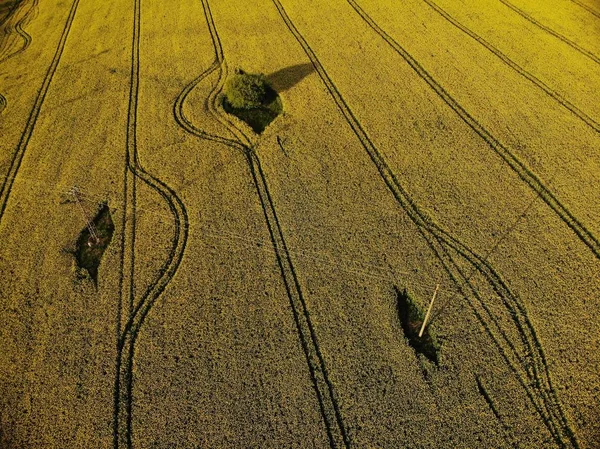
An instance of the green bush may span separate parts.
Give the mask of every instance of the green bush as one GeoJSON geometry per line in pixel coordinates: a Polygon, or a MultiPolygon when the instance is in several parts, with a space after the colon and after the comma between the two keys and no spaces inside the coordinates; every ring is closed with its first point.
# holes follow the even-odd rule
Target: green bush
{"type": "Polygon", "coordinates": [[[414,348],[416,352],[422,354],[429,360],[437,365],[439,361],[439,353],[441,346],[433,329],[430,321],[426,326],[424,333],[422,337],[418,336],[425,314],[423,309],[407,291],[406,289],[402,290],[395,287],[397,298],[397,308],[398,314],[404,334],[410,345],[414,348]]]}
{"type": "Polygon", "coordinates": [[[244,109],[259,108],[268,102],[271,89],[265,76],[261,74],[249,74],[240,71],[226,81],[224,88],[224,92],[227,100],[233,108],[244,109]]]}
{"type": "Polygon", "coordinates": [[[277,93],[271,86],[265,76],[261,74],[248,74],[238,69],[234,75],[225,82],[223,95],[221,97],[221,105],[226,112],[235,116],[249,125],[255,133],[261,134],[272,121],[284,110],[280,99],[277,93]]]}

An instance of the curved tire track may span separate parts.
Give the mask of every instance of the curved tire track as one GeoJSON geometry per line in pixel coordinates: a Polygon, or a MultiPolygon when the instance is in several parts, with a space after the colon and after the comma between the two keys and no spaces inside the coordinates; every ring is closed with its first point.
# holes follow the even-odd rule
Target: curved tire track
{"type": "MultiPolygon", "coordinates": [[[[29,8],[20,20],[19,19],[14,27],[4,28],[3,32],[5,36],[0,45],[0,64],[15,56],[25,51],[31,43],[32,39],[30,35],[25,31],[23,30],[23,26],[30,20],[30,16],[35,11],[37,11],[38,1],[40,0],[33,0],[29,8]],[[23,45],[11,53],[10,51],[13,45],[10,35],[13,29],[16,30],[16,32],[23,40],[23,45]]],[[[17,6],[21,6],[22,2],[19,2],[14,4],[7,16],[2,22],[1,26],[12,18],[12,15],[18,11],[17,6]]],[[[5,96],[0,93],[0,116],[7,106],[7,101],[5,96]]]]}
{"type": "Polygon", "coordinates": [[[470,29],[463,25],[433,1],[431,0],[423,0],[425,3],[452,25],[473,39],[500,59],[500,60],[539,88],[550,97],[556,101],[597,132],[600,132],[600,124],[562,96],[560,94],[524,68],[520,66],[511,59],[504,53],[470,29]]]}
{"type": "Polygon", "coordinates": [[[288,28],[306,53],[347,122],[354,132],[378,170],[382,178],[397,201],[413,221],[432,250],[441,261],[447,273],[464,295],[474,313],[496,346],[508,366],[514,374],[559,447],[578,447],[577,441],[567,422],[551,381],[543,349],[521,301],[513,294],[500,276],[486,259],[480,256],[440,227],[421,211],[416,203],[404,189],[380,152],[370,139],[309,45],[297,29],[278,0],[272,0],[288,28]],[[500,325],[474,287],[452,256],[451,251],[454,251],[472,265],[489,283],[505,306],[518,332],[524,351],[519,351],[500,325]]]}
{"type": "Polygon", "coordinates": [[[122,246],[119,307],[117,313],[117,350],[114,392],[113,427],[113,447],[117,449],[122,446],[133,448],[133,424],[132,419],[133,397],[133,369],[136,341],[145,319],[155,303],[175,275],[183,258],[188,239],[189,221],[185,206],[174,190],[157,177],[146,171],[140,163],[137,145],[137,116],[139,89],[139,60],[141,16],[141,0],[134,0],[134,8],[131,71],[127,132],[126,158],[124,172],[123,229],[121,241],[122,246]],[[164,262],[157,276],[145,290],[139,301],[135,303],[133,284],[134,284],[136,216],[137,184],[138,179],[162,197],[169,207],[175,228],[168,257],[164,262]],[[128,305],[127,321],[121,331],[121,310],[124,304],[128,305]],[[129,261],[124,255],[129,249],[129,261]]]}
{"type": "MultiPolygon", "coordinates": [[[[179,126],[194,136],[224,144],[225,145],[239,147],[239,142],[229,138],[208,133],[194,125],[189,118],[185,115],[184,108],[188,95],[203,81],[209,76],[217,70],[221,70],[221,64],[216,59],[210,67],[190,83],[186,87],[178,96],[174,104],[173,112],[175,119],[179,126]]],[[[213,92],[217,91],[217,86],[214,86],[210,93],[209,97],[213,97],[213,92]]],[[[206,105],[208,110],[208,98],[206,105]]]]}
{"type": "Polygon", "coordinates": [[[561,41],[598,64],[600,64],[600,58],[591,52],[587,50],[568,38],[545,25],[540,22],[527,13],[510,2],[506,0],[497,0],[499,1],[513,11],[528,21],[561,41]]]}
{"type": "Polygon", "coordinates": [[[331,449],[350,448],[350,442],[333,388],[301,288],[281,227],[260,161],[249,136],[222,112],[218,106],[218,96],[225,80],[227,69],[222,47],[212,14],[208,0],[202,0],[203,9],[215,53],[215,60],[209,68],[187,86],[178,97],[174,106],[174,116],[178,124],[191,134],[199,138],[216,141],[242,153],[247,161],[265,218],[270,237],[292,311],[301,346],[307,362],[312,382],[317,398],[331,449]],[[206,106],[211,115],[233,135],[234,139],[227,138],[210,134],[193,125],[185,115],[183,109],[185,100],[191,91],[203,80],[219,69],[219,79],[212,89],[207,99],[206,106]]]}
{"type": "Polygon", "coordinates": [[[10,19],[20,11],[21,5],[24,9],[27,5],[29,7],[12,27],[10,24],[4,28],[3,32],[5,36],[0,43],[0,63],[4,62],[9,59],[25,51],[31,43],[32,39],[30,35],[23,28],[31,19],[37,10],[39,0],[33,0],[27,4],[24,2],[18,4],[19,8],[12,11],[5,19],[5,23],[10,23],[10,19]],[[11,36],[15,33],[22,41],[22,45],[11,53],[11,50],[15,43],[11,36]]]}
{"type": "Polygon", "coordinates": [[[49,67],[46,72],[42,85],[39,91],[19,142],[11,160],[8,171],[0,189],[0,224],[4,214],[10,195],[14,181],[21,164],[26,151],[38,118],[47,93],[60,60],[79,4],[79,0],[74,0],[72,5],[55,54],[49,67]]]}

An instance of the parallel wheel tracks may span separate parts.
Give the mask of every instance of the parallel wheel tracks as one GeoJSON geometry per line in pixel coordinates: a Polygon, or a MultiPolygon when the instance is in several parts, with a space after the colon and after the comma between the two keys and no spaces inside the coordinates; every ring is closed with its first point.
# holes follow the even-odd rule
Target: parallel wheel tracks
{"type": "MultiPolygon", "coordinates": [[[[129,226],[131,243],[130,274],[126,275],[124,258],[121,273],[121,298],[128,298],[130,312],[123,330],[119,329],[117,367],[115,386],[115,448],[122,442],[131,447],[132,368],[135,342],[142,323],[156,300],[173,277],[182,259],[187,240],[188,228],[187,210],[175,192],[162,181],[146,172],[139,163],[135,136],[139,71],[139,6],[140,0],[136,0],[128,133],[127,158],[124,174],[124,211],[128,210],[129,195],[133,201],[131,223],[127,223],[127,212],[123,219],[123,252],[125,252],[126,230],[129,226]],[[126,276],[133,283],[136,185],[137,177],[161,195],[168,204],[174,218],[175,230],[169,257],[162,267],[161,273],[146,290],[138,303],[134,305],[132,283],[124,293],[124,280],[126,276]],[[125,416],[125,426],[120,419],[121,415],[125,416]],[[129,194],[127,189],[130,181],[132,185],[129,194]]],[[[551,383],[541,346],[520,302],[510,292],[489,264],[423,216],[405,192],[342,98],[306,42],[289,19],[278,0],[273,0],[282,17],[313,63],[348,122],[375,163],[386,183],[398,201],[409,214],[438,256],[446,260],[443,265],[449,270],[448,260],[465,280],[446,247],[452,248],[468,260],[489,280],[496,291],[504,291],[505,297],[499,292],[511,312],[515,313],[515,306],[523,316],[515,315],[522,339],[538,354],[533,362],[534,387],[544,398],[543,410],[528,389],[528,395],[540,414],[558,419],[558,427],[552,419],[549,429],[559,445],[566,447],[560,434],[564,432],[572,445],[578,447],[577,442],[567,423],[551,383]]],[[[211,67],[187,87],[176,103],[175,116],[181,126],[198,137],[215,140],[244,152],[253,176],[291,304],[294,316],[327,429],[331,447],[349,447],[349,442],[300,287],[292,264],[259,160],[252,148],[241,141],[208,134],[192,125],[184,116],[182,106],[186,96],[197,84],[217,69],[220,69],[220,84],[224,76],[224,61],[207,0],[202,0],[217,54],[217,58],[211,67]]],[[[56,52],[46,74],[0,191],[0,222],[3,216],[15,178],[20,166],[50,84],[60,60],[79,2],[74,0],[56,52]]],[[[494,150],[503,149],[502,156],[592,250],[600,258],[598,241],[564,208],[533,174],[485,130],[479,131],[472,127],[494,150]]],[[[598,58],[557,33],[540,24],[504,0],[499,0],[526,18],[597,62],[598,58]]],[[[458,104],[452,105],[446,98],[452,99],[441,87],[444,96],[432,85],[434,89],[469,124],[479,125],[458,104]]],[[[400,53],[406,52],[375,24],[374,29],[400,53]]],[[[495,335],[481,315],[476,313],[489,335],[495,335]]],[[[563,100],[563,105],[587,122],[567,102],[563,100]]],[[[353,0],[347,0],[362,16],[364,13],[353,0]]],[[[464,282],[474,295],[478,296],[473,286],[468,281],[464,282]]],[[[215,113],[215,88],[211,112],[215,113]]],[[[502,335],[509,347],[515,347],[502,335]]],[[[452,278],[456,280],[456,275],[449,271],[452,278]]],[[[233,125],[225,122],[230,130],[233,125]]],[[[513,372],[517,370],[511,361],[513,372]]]]}
{"type": "Polygon", "coordinates": [[[527,13],[516,6],[507,0],[497,0],[499,1],[513,11],[531,23],[558,39],[583,55],[587,57],[598,64],[600,64],[600,58],[591,52],[587,50],[568,38],[545,25],[540,22],[527,13]]]}
{"type": "Polygon", "coordinates": [[[500,60],[539,88],[545,93],[564,107],[589,126],[596,131],[600,133],[600,124],[558,93],[553,89],[527,70],[516,63],[505,54],[482,37],[460,23],[432,0],[422,0],[431,8],[451,24],[483,46],[485,48],[500,59],[500,60]]]}
{"type": "MultiPolygon", "coordinates": [[[[118,448],[122,444],[132,448],[132,414],[133,384],[132,373],[135,342],[142,324],[149,311],[174,275],[182,259],[187,240],[188,230],[188,219],[185,207],[174,191],[159,179],[146,172],[139,162],[136,143],[136,124],[139,71],[139,4],[140,0],[136,0],[135,9],[132,66],[132,77],[128,121],[126,165],[124,171],[123,231],[121,240],[122,246],[119,309],[117,313],[117,352],[114,398],[114,447],[118,448]],[[134,305],[133,275],[134,261],[136,182],[138,177],[165,199],[174,217],[175,230],[169,257],[162,266],[160,274],[148,287],[138,303],[134,305]],[[123,331],[120,327],[123,298],[129,303],[129,313],[123,331]],[[129,273],[125,274],[125,254],[127,237],[130,241],[129,273]],[[129,196],[131,196],[131,220],[127,221],[129,196]],[[125,292],[125,277],[128,277],[130,283],[125,292]],[[129,182],[133,185],[128,189],[129,182]]],[[[17,173],[20,167],[50,85],[59,64],[80,0],[74,0],[72,5],[55,54],[45,76],[18,145],[14,153],[0,191],[0,223],[4,214],[17,173]]],[[[0,99],[0,106],[6,103],[3,95],[0,99]]]]}
{"type": "Polygon", "coordinates": [[[376,23],[354,0],[346,0],[367,24],[397,53],[406,61],[409,65],[434,91],[449,107],[453,109],[460,118],[474,131],[510,166],[525,183],[539,195],[542,199],[578,237],[582,242],[586,244],[598,259],[600,259],[600,242],[570,211],[545,185],[541,179],[532,171],[514,154],[477,121],[426,71],[422,65],[376,23]]]}
{"type": "Polygon", "coordinates": [[[177,271],[182,260],[187,243],[189,222],[185,206],[174,190],[158,178],[147,172],[140,163],[137,146],[137,117],[139,86],[140,15],[141,0],[134,0],[134,16],[131,70],[127,133],[126,158],[124,172],[124,189],[121,246],[122,244],[119,303],[117,313],[117,350],[114,392],[113,427],[113,443],[115,449],[120,447],[133,448],[132,408],[133,404],[133,368],[136,340],[146,317],[177,271]],[[161,267],[159,274],[144,291],[138,302],[135,302],[134,280],[135,258],[137,185],[138,179],[157,193],[165,200],[173,217],[174,231],[168,256],[161,267]],[[125,306],[129,312],[124,326],[121,330],[122,310],[125,306]],[[125,255],[129,249],[129,261],[125,255]]]}
{"type": "Polygon", "coordinates": [[[579,0],[570,0],[574,3],[578,5],[586,10],[593,15],[598,18],[600,18],[600,12],[597,11],[592,8],[586,4],[579,0]]]}
{"type": "Polygon", "coordinates": [[[282,230],[261,164],[250,138],[218,108],[218,97],[226,77],[227,69],[219,36],[212,15],[208,0],[202,0],[205,16],[215,51],[215,60],[212,65],[183,90],[174,104],[174,117],[181,127],[196,137],[218,142],[242,153],[247,161],[265,218],[270,237],[290,304],[299,338],[308,366],[312,382],[317,398],[331,449],[350,448],[350,442],[332,384],[318,342],[316,334],[282,230]],[[185,115],[183,108],[186,98],[194,88],[216,70],[219,70],[219,79],[212,89],[205,104],[212,116],[232,134],[234,138],[223,137],[208,133],[195,126],[185,115]]]}
{"type": "MultiPolygon", "coordinates": [[[[376,146],[375,146],[323,67],[312,49],[293,23],[278,0],[272,0],[289,30],[304,50],[347,122],[354,132],[378,170],[380,175],[400,206],[407,212],[432,250],[441,261],[447,273],[464,295],[478,320],[492,340],[511,371],[512,371],[559,447],[578,447],[577,441],[568,424],[551,382],[548,367],[542,347],[520,299],[513,294],[500,276],[486,259],[480,256],[440,227],[421,211],[416,203],[404,189],[376,146]],[[470,264],[483,276],[498,295],[511,318],[519,335],[523,350],[519,351],[469,279],[453,256],[453,252],[460,256],[470,264]]],[[[358,13],[379,33],[380,29],[353,0],[348,0],[358,13]]],[[[384,33],[386,41],[392,39],[384,33]]],[[[416,62],[410,57],[413,66],[416,62]]]]}
{"type": "Polygon", "coordinates": [[[0,189],[0,223],[1,223],[10,195],[17,173],[20,167],[38,118],[47,93],[60,60],[79,4],[79,0],[74,0],[54,56],[51,63],[46,72],[44,79],[26,123],[25,128],[9,165],[9,169],[0,189]]]}

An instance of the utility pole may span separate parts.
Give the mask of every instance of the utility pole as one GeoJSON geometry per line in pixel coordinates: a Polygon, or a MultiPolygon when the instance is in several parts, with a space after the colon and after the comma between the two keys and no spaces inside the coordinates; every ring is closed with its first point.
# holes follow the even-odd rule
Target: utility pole
{"type": "Polygon", "coordinates": [[[439,288],[439,284],[437,284],[430,304],[424,319],[418,336],[421,338],[425,329],[428,320],[431,312],[432,308],[434,302],[439,288]]]}
{"type": "Polygon", "coordinates": [[[90,236],[87,243],[89,247],[99,243],[100,239],[99,238],[94,224],[86,210],[83,204],[81,197],[81,193],[78,187],[74,185],[74,187],[70,189],[68,193],[73,196],[73,197],[79,206],[87,226],[90,236]]]}

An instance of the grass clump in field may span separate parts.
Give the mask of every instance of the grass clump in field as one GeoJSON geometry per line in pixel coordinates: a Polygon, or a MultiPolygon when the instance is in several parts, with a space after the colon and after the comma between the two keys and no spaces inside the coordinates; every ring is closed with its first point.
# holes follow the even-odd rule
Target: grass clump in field
{"type": "Polygon", "coordinates": [[[414,349],[417,354],[421,354],[432,362],[437,365],[439,360],[439,353],[441,346],[429,322],[426,327],[422,337],[418,336],[425,314],[424,310],[406,290],[401,290],[395,287],[397,303],[397,308],[398,314],[404,334],[410,346],[414,349]]]}
{"type": "Polygon", "coordinates": [[[262,133],[264,130],[283,110],[281,101],[277,93],[270,84],[263,74],[251,74],[238,70],[235,74],[226,81],[224,88],[224,95],[222,101],[223,108],[228,113],[234,115],[246,123],[258,134],[262,133]]]}
{"type": "Polygon", "coordinates": [[[92,222],[98,237],[97,242],[91,235],[87,226],[81,231],[76,244],[75,256],[78,267],[87,271],[96,285],[97,283],[98,273],[98,269],[103,255],[112,238],[114,231],[114,226],[108,205],[103,203],[92,222]]]}

